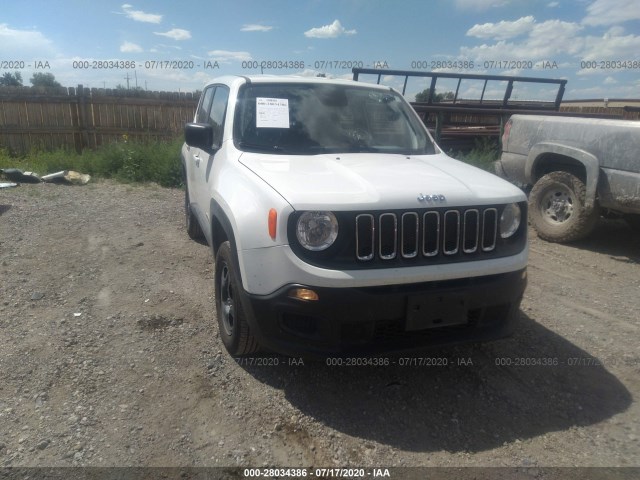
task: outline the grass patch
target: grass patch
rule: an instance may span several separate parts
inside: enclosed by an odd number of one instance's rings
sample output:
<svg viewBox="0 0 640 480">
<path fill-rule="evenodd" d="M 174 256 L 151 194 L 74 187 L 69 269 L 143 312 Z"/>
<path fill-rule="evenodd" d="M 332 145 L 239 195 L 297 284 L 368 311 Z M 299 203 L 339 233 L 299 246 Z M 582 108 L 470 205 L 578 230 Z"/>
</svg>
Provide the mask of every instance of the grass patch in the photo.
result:
<svg viewBox="0 0 640 480">
<path fill-rule="evenodd" d="M 493 173 L 494 170 L 493 163 L 499 159 L 501 152 L 500 146 L 497 140 L 487 137 L 483 137 L 475 140 L 473 149 L 470 152 L 452 151 L 447 154 L 456 159 Z"/>
<path fill-rule="evenodd" d="M 112 178 L 122 182 L 154 182 L 164 187 L 179 187 L 183 185 L 180 151 L 183 140 L 179 139 L 168 142 L 130 142 L 125 137 L 123 141 L 103 146 L 94 151 L 86 150 L 81 153 L 62 149 L 48 152 L 44 151 L 33 151 L 22 157 L 11 157 L 6 150 L 0 149 L 0 168 L 16 168 L 26 171 L 32 171 L 40 175 L 44 175 L 64 170 L 72 170 L 89 174 L 95 178 Z"/>
<path fill-rule="evenodd" d="M 123 141 L 103 146 L 94 151 L 87 150 L 79 154 L 74 151 L 58 150 L 49 152 L 41 151 L 33 151 L 22 157 L 11 157 L 6 150 L 0 148 L 0 168 L 18 168 L 24 171 L 33 171 L 41 176 L 63 170 L 72 170 L 89 174 L 95 179 L 112 178 L 124 183 L 137 183 L 154 182 L 164 187 L 183 187 L 182 168 L 180 161 L 180 150 L 183 142 L 182 138 L 167 142 L 144 143 L 127 141 L 124 137 Z M 451 151 L 447 153 L 452 157 L 485 170 L 493 172 L 493 162 L 499 159 L 500 149 L 498 140 L 484 137 L 476 140 L 474 148 L 469 152 Z"/>
</svg>

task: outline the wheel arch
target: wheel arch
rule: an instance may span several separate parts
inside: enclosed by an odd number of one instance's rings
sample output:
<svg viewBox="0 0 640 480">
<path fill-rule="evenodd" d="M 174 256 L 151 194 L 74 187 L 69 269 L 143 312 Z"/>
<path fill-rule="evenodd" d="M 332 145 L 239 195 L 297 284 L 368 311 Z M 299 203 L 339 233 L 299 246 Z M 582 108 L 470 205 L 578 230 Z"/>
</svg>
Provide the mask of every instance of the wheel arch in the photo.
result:
<svg viewBox="0 0 640 480">
<path fill-rule="evenodd" d="M 211 246 L 214 259 L 221 244 L 226 241 L 229 241 L 233 247 L 232 249 L 235 259 L 236 267 L 238 262 L 236 248 L 235 236 L 231 222 L 221 206 L 215 199 L 211 199 L 210 203 L 211 229 Z"/>
<path fill-rule="evenodd" d="M 579 148 L 553 143 L 540 143 L 533 146 L 528 155 L 525 167 L 525 177 L 532 186 L 543 176 L 554 171 L 564 171 L 572 174 L 579 178 L 585 185 L 585 208 L 589 210 L 593 209 L 596 201 L 599 172 L 599 159 L 592 154 Z"/>
</svg>

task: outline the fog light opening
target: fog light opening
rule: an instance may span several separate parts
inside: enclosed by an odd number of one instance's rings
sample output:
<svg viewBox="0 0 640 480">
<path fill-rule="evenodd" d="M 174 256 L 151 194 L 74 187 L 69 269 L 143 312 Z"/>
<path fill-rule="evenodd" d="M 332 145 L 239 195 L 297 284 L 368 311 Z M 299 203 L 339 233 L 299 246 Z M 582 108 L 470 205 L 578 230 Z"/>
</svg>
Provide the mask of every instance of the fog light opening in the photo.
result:
<svg viewBox="0 0 640 480">
<path fill-rule="evenodd" d="M 294 288 L 289 291 L 288 296 L 295 299 L 305 301 L 315 301 L 319 300 L 319 296 L 315 291 L 305 288 Z"/>
</svg>

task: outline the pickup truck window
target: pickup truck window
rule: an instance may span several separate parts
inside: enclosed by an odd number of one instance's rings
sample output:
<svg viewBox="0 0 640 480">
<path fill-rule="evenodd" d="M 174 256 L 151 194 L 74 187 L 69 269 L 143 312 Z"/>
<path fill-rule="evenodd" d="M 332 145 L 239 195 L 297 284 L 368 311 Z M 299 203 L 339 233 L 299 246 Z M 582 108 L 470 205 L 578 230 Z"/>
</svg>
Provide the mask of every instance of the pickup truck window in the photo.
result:
<svg viewBox="0 0 640 480">
<path fill-rule="evenodd" d="M 243 87 L 239 93 L 236 110 L 233 136 L 236 147 L 244 151 L 280 154 L 309 155 L 327 153 L 360 153 L 435 154 L 434 145 L 408 104 L 395 92 L 368 88 L 333 85 L 250 84 Z"/>
</svg>

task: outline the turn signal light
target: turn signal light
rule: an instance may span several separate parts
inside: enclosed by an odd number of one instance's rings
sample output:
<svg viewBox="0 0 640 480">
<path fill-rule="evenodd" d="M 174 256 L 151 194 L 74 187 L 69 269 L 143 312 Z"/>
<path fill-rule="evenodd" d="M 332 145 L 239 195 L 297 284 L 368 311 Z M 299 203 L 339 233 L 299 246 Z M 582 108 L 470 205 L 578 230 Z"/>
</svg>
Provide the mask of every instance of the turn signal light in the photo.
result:
<svg viewBox="0 0 640 480">
<path fill-rule="evenodd" d="M 268 224 L 269 236 L 273 239 L 271 240 L 275 240 L 276 236 L 277 218 L 277 211 L 273 208 L 269 210 L 268 219 Z"/>
</svg>

